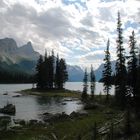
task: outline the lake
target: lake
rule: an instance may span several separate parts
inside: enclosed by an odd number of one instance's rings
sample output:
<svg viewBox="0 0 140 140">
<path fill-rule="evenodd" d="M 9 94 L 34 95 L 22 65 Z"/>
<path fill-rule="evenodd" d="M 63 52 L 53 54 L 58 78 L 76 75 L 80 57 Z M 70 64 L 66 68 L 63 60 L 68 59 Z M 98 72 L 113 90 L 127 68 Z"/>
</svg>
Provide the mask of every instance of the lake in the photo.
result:
<svg viewBox="0 0 140 140">
<path fill-rule="evenodd" d="M 16 112 L 15 116 L 12 116 L 12 118 L 17 119 L 26 119 L 24 120 L 36 119 L 40 120 L 40 114 L 47 112 L 55 114 L 55 113 L 59 113 L 64 112 L 68 114 L 69 114 L 74 111 L 78 111 L 82 110 L 83 106 L 80 102 L 79 100 L 67 101 L 65 101 L 65 98 L 58 98 L 42 97 L 27 95 L 29 96 L 12 97 L 19 94 L 17 91 L 32 88 L 32 84 L 0 84 L 0 107 L 2 107 L 8 103 L 11 103 L 16 105 Z M 78 90 L 82 91 L 82 82 L 67 82 L 65 86 L 65 88 L 72 90 Z M 98 95 L 101 91 L 103 94 L 103 87 L 102 83 L 97 83 L 96 86 L 96 91 L 95 91 Z M 114 87 L 112 87 L 111 92 L 112 95 L 114 92 Z M 7 92 L 8 92 L 8 95 L 2 95 Z M 88 90 L 88 93 L 90 93 L 90 90 Z M 65 105 L 61 103 L 66 103 Z M 2 114 L 0 114 L 0 115 L 4 115 Z"/>
<path fill-rule="evenodd" d="M 83 82 L 67 82 L 65 86 L 66 89 L 73 90 L 77 90 L 82 91 L 83 89 Z M 104 94 L 103 87 L 104 89 L 103 84 L 103 83 L 96 82 L 95 93 L 95 94 L 99 95 L 101 91 L 102 94 Z M 114 85 L 112 85 L 112 87 L 110 91 L 110 94 L 113 95 L 114 93 Z M 90 83 L 88 83 L 88 94 L 90 94 Z"/>
</svg>

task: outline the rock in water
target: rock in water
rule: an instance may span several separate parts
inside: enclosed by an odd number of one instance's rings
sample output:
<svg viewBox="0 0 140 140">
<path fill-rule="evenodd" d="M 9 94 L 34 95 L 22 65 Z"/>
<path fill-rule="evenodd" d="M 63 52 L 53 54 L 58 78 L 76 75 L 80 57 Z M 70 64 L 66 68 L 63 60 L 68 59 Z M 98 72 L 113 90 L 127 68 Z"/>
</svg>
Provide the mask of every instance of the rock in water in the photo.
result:
<svg viewBox="0 0 140 140">
<path fill-rule="evenodd" d="M 2 108 L 0 108 L 0 113 L 9 114 L 9 115 L 13 115 L 17 112 L 16 111 L 15 105 L 12 104 L 8 104 Z"/>
</svg>

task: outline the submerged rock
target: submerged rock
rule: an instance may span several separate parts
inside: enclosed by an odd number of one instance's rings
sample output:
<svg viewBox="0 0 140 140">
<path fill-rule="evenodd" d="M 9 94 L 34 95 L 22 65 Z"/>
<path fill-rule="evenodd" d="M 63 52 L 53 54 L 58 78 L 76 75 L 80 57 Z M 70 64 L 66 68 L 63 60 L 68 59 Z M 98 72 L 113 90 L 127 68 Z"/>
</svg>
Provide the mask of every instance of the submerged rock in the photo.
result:
<svg viewBox="0 0 140 140">
<path fill-rule="evenodd" d="M 8 92 L 4 92 L 6 93 L 3 93 L 3 95 L 8 95 Z"/>
<path fill-rule="evenodd" d="M 66 105 L 68 103 L 63 103 L 60 105 Z"/>
<path fill-rule="evenodd" d="M 10 115 L 14 115 L 16 113 L 16 109 L 15 105 L 11 104 L 8 104 L 2 108 L 0 108 L 0 113 L 9 114 Z"/>
<path fill-rule="evenodd" d="M 15 96 L 11 96 L 14 97 L 20 97 L 22 95 L 13 95 Z"/>
</svg>

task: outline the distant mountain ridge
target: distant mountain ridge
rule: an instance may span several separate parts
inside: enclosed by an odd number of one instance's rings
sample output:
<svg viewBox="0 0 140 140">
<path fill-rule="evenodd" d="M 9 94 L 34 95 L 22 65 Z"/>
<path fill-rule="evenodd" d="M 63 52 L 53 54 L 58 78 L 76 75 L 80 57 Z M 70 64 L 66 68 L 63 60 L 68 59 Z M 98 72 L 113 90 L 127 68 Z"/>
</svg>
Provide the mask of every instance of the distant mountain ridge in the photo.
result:
<svg viewBox="0 0 140 140">
<path fill-rule="evenodd" d="M 17 44 L 14 39 L 8 38 L 3 38 L 5 39 L 0 39 L 0 53 L 1 61 L 7 62 L 7 60 L 11 61 L 11 63 L 17 63 L 24 59 L 28 60 L 35 61 L 38 59 L 39 55 L 39 53 L 34 51 L 33 47 L 32 46 L 31 42 L 29 42 L 26 44 L 20 47 L 17 46 Z"/>
<path fill-rule="evenodd" d="M 104 68 L 104 64 L 103 63 L 98 67 L 99 68 L 95 70 L 96 80 L 97 81 L 99 81 L 102 77 L 102 72 Z M 116 61 L 111 61 L 112 74 L 113 73 L 115 72 L 115 67 Z"/>
</svg>

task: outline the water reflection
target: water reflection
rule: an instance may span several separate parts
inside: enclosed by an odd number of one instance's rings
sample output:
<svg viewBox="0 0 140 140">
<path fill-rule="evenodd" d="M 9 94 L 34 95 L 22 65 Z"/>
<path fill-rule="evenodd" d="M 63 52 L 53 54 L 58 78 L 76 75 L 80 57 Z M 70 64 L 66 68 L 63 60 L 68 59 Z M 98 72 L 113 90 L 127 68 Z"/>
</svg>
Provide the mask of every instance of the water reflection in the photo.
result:
<svg viewBox="0 0 140 140">
<path fill-rule="evenodd" d="M 77 103 L 79 103 L 79 100 L 72 100 L 68 101 L 64 100 L 67 98 L 54 97 L 56 98 L 52 97 L 37 97 L 36 99 L 38 103 L 38 104 L 41 108 L 41 110 L 45 112 L 54 113 L 54 114 L 57 113 L 66 112 L 64 113 L 69 114 L 73 111 L 77 111 L 81 109 L 82 109 L 82 105 Z"/>
</svg>

